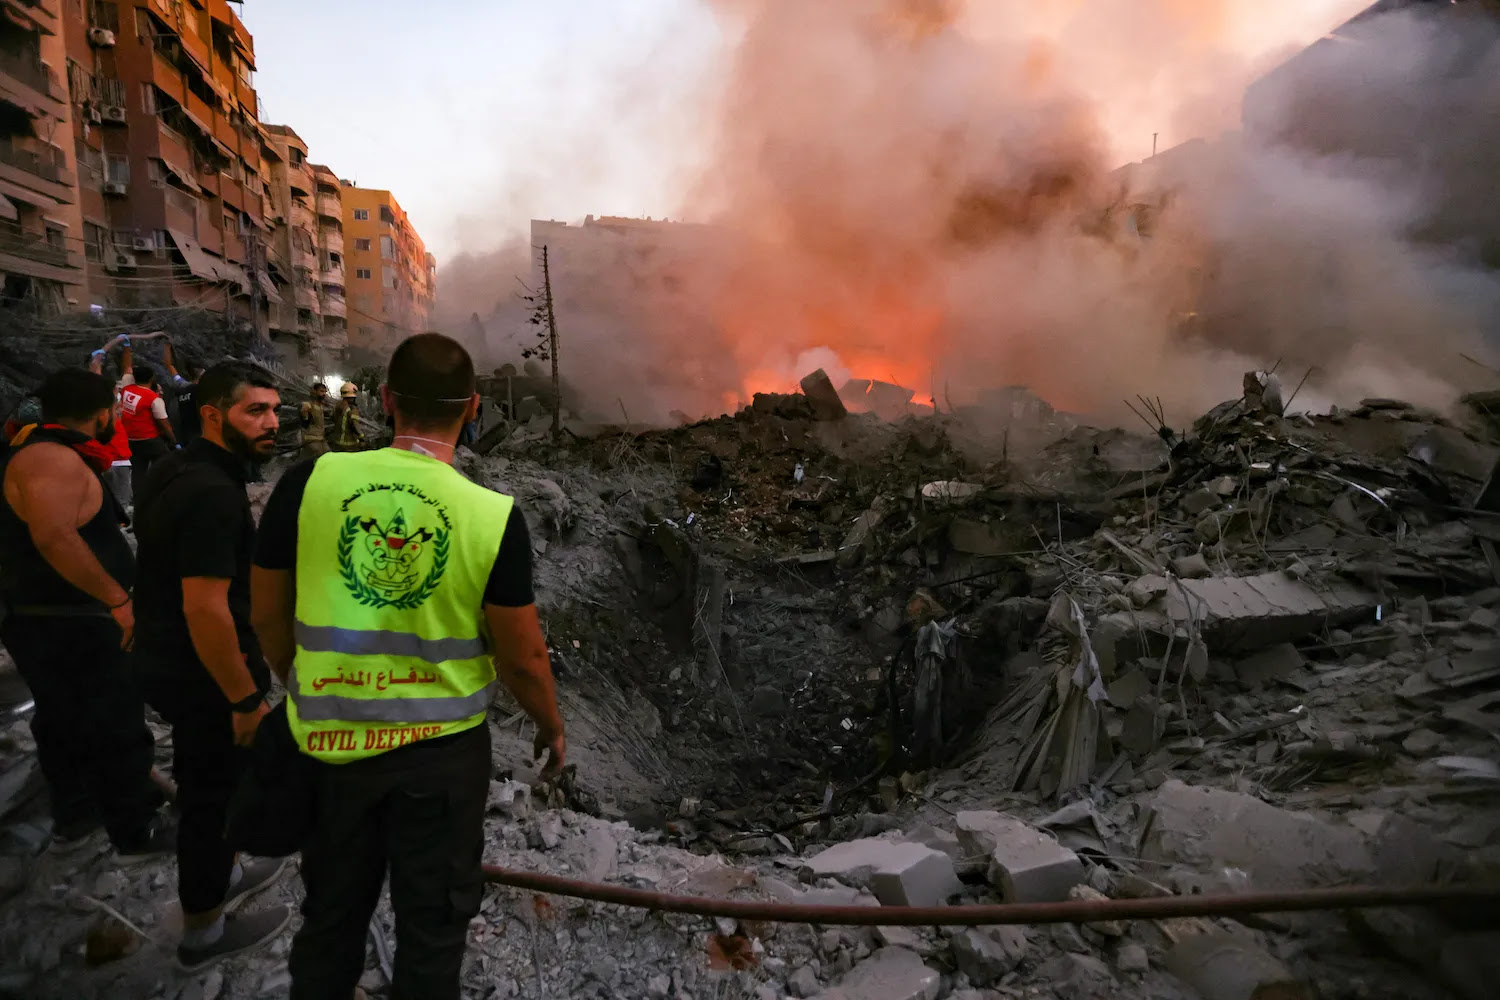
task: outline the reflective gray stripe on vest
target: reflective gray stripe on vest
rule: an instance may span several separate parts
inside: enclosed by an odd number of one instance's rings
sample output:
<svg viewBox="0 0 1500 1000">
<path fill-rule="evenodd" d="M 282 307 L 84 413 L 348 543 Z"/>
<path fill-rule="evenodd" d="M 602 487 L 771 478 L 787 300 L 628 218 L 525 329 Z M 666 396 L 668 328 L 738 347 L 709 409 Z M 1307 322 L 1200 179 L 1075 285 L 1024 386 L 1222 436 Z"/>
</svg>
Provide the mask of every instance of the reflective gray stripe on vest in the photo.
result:
<svg viewBox="0 0 1500 1000">
<path fill-rule="evenodd" d="M 457 660 L 465 660 L 484 655 L 487 651 L 483 637 L 467 639 L 456 638 L 426 639 L 414 634 L 396 631 L 351 629 L 334 626 L 313 626 L 296 620 L 294 630 L 296 644 L 309 652 L 355 655 L 384 655 L 416 659 L 436 664 Z"/>
<path fill-rule="evenodd" d="M 350 722 L 428 723 L 461 721 L 486 711 L 494 695 L 496 681 L 469 695 L 423 698 L 410 696 L 363 699 L 338 695 L 302 694 L 294 667 L 289 675 L 288 686 L 298 717 L 307 722 L 339 721 Z"/>
</svg>

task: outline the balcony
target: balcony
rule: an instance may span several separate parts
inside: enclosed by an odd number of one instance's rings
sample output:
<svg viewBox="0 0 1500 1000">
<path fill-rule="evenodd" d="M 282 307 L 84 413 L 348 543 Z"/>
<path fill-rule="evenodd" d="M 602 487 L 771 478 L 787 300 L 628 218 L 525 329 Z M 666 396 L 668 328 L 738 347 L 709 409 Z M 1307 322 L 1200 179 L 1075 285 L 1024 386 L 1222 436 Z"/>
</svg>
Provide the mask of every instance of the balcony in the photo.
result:
<svg viewBox="0 0 1500 1000">
<path fill-rule="evenodd" d="M 342 232 L 331 227 L 323 226 L 318 229 L 319 246 L 322 250 L 342 255 L 344 251 L 344 238 Z"/>
<path fill-rule="evenodd" d="M 331 294 L 325 290 L 320 299 L 322 316 L 327 317 L 345 318 L 347 314 L 346 301 L 344 296 Z"/>
<path fill-rule="evenodd" d="M 305 203 L 293 200 L 290 212 L 290 221 L 293 226 L 305 229 L 310 233 L 316 231 L 317 225 L 312 211 Z"/>
<path fill-rule="evenodd" d="M 341 200 L 339 195 L 319 192 L 316 198 L 316 209 L 317 215 L 338 220 L 341 224 L 343 218 Z"/>
<path fill-rule="evenodd" d="M 320 313 L 319 297 L 316 290 L 312 286 L 298 284 L 295 289 L 295 302 L 299 310 L 307 310 L 316 313 Z"/>
<path fill-rule="evenodd" d="M 74 200 L 74 178 L 63 168 L 64 158 L 61 151 L 45 145 L 39 150 L 20 148 L 7 138 L 0 138 L 0 178 L 39 192 L 60 203 L 71 204 Z"/>
<path fill-rule="evenodd" d="M 62 118 L 66 111 L 67 96 L 54 73 L 35 54 L 13 52 L 0 49 L 0 97 L 27 108 L 39 108 L 54 118 Z"/>
<path fill-rule="evenodd" d="M 80 255 L 71 254 L 63 247 L 50 244 L 43 234 L 23 231 L 18 225 L 7 220 L 0 220 L 0 270 L 27 275 L 38 279 L 75 283 L 82 282 Z"/>
<path fill-rule="evenodd" d="M 317 258 L 314 251 L 299 246 L 294 243 L 291 248 L 291 264 L 294 269 L 304 269 L 310 272 L 317 269 Z"/>
</svg>

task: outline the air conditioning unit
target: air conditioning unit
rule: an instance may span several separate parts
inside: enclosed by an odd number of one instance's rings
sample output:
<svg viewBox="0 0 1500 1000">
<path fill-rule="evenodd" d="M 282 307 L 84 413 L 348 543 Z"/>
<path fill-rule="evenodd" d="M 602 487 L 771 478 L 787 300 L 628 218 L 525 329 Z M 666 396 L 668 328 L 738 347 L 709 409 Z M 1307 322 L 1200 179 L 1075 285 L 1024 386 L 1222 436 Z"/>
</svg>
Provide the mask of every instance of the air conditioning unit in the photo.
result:
<svg viewBox="0 0 1500 1000">
<path fill-rule="evenodd" d="M 134 254 L 119 250 L 110 250 L 105 253 L 103 264 L 104 268 L 107 272 L 115 273 L 127 268 L 133 268 L 137 265 Z"/>
<path fill-rule="evenodd" d="M 102 117 L 100 109 L 94 105 L 87 108 L 87 116 L 91 122 L 96 124 L 101 123 Z"/>
<path fill-rule="evenodd" d="M 120 124 L 125 124 L 127 120 L 125 107 L 118 105 L 105 105 L 102 109 L 102 116 L 105 121 Z M 96 112 L 96 117 L 99 113 L 100 112 Z"/>
<path fill-rule="evenodd" d="M 88 37 L 91 44 L 98 47 L 110 48 L 115 46 L 116 40 L 114 32 L 110 30 L 96 27 L 90 29 Z"/>
<path fill-rule="evenodd" d="M 132 239 L 133 250 L 144 251 L 150 252 L 156 249 L 155 237 L 151 236 L 137 236 Z"/>
<path fill-rule="evenodd" d="M 128 188 L 126 182 L 116 181 L 106 181 L 103 188 L 104 194 L 109 195 L 123 196 L 127 194 Z"/>
</svg>

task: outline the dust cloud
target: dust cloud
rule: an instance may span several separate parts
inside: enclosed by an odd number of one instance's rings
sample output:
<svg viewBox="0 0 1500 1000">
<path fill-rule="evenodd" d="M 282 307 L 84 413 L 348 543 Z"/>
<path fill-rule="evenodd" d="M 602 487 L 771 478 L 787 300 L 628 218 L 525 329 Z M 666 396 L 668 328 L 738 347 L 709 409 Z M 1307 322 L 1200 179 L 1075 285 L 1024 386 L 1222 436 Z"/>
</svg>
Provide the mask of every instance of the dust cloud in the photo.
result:
<svg viewBox="0 0 1500 1000">
<path fill-rule="evenodd" d="M 986 389 L 1024 383 L 1060 408 L 1111 419 L 1136 392 L 1163 398 L 1178 423 L 1234 393 L 1245 368 L 1279 362 L 1295 378 L 1310 369 L 1309 400 L 1383 394 L 1440 404 L 1479 370 L 1461 356 L 1488 357 L 1486 339 L 1500 317 L 1499 202 L 1492 185 L 1500 164 L 1500 24 L 1479 0 L 1372 18 L 1264 75 L 1364 5 L 1356 0 L 1269 4 L 1237 0 L 1060 0 L 1024 5 L 966 4 L 953 0 L 714 1 L 732 48 L 713 107 L 704 170 L 686 190 L 681 214 L 710 224 L 684 228 L 669 264 L 613 259 L 602 271 L 559 270 L 559 317 L 568 343 L 564 375 L 598 414 L 663 420 L 669 410 L 716 414 L 756 391 L 789 389 L 809 368 L 900 383 L 944 407 L 980 400 Z M 453 321 L 479 311 L 496 361 L 527 339 L 523 314 L 494 306 L 511 273 L 483 256 L 445 267 L 439 291 Z M 1149 156 L 1154 131 L 1163 155 L 1122 168 Z"/>
</svg>

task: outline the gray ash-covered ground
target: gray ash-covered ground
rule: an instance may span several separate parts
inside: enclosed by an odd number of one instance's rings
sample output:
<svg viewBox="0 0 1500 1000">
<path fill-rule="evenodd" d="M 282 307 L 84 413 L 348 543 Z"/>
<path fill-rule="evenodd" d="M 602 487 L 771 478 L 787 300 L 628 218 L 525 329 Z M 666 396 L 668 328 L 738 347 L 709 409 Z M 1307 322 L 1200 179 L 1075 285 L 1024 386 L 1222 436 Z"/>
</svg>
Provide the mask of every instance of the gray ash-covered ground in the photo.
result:
<svg viewBox="0 0 1500 1000">
<path fill-rule="evenodd" d="M 514 442 L 457 464 L 472 478 L 516 496 L 532 528 L 540 601 L 568 722 L 573 770 L 562 787 L 530 793 L 529 723 L 504 702 L 492 714 L 496 767 L 488 859 L 501 864 L 684 894 L 892 903 L 861 858 L 918 851 L 954 903 L 1052 894 L 1130 896 L 1341 884 L 1493 879 L 1500 866 L 1500 579 L 1489 539 L 1500 537 L 1495 498 L 1480 494 L 1500 449 L 1481 414 L 1434 414 L 1382 399 L 1327 417 L 1283 416 L 1256 391 L 1187 427 L 1151 436 L 971 413 L 885 423 L 867 415 L 820 421 L 803 397 L 764 397 L 742 414 L 668 431 Z M 466 997 L 890 998 L 1146 997 L 1215 1000 L 1202 954 L 1239 949 L 1269 995 L 1318 999 L 1488 997 L 1492 914 L 1420 910 L 940 933 L 753 925 L 656 915 L 496 888 L 473 926 Z M 0 985 L 16 996 L 258 997 L 284 995 L 285 943 L 192 978 L 169 970 L 171 864 L 116 875 L 105 857 L 69 867 L 34 855 L 46 833 L 40 801 L 19 795 L 5 826 Z M 152 937 L 127 957 L 89 966 L 82 946 L 104 902 Z M 9 787 L 32 759 L 22 721 L 0 736 Z M 1050 844 L 1049 881 L 1025 880 L 1014 842 Z M 386 982 L 373 949 L 365 984 L 378 997 Z M 822 849 L 859 839 L 837 863 Z M 296 900 L 291 876 L 272 896 Z"/>
</svg>

